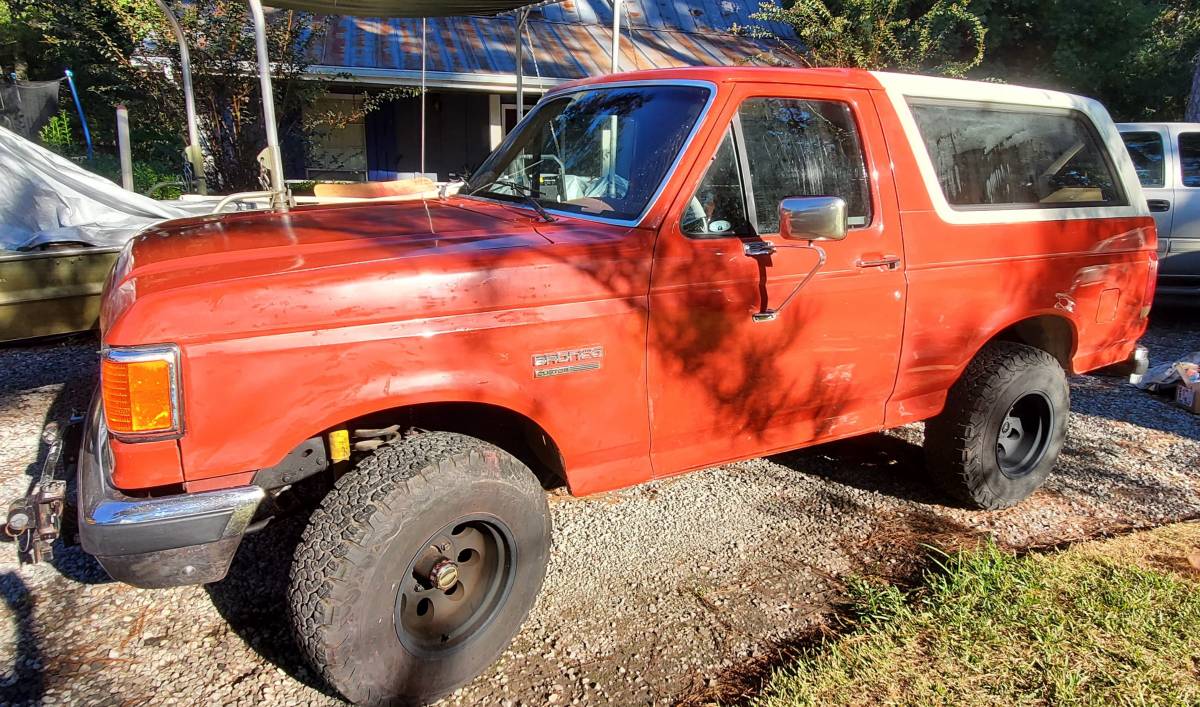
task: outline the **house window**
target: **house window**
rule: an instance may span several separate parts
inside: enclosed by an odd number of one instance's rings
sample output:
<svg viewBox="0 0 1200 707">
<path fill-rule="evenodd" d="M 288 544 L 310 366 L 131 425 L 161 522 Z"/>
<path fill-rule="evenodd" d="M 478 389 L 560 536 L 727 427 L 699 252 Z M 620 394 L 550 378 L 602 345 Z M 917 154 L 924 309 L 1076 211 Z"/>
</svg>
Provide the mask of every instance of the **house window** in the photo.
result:
<svg viewBox="0 0 1200 707">
<path fill-rule="evenodd" d="M 316 100 L 310 110 L 309 119 L 319 124 L 318 131 L 312 145 L 306 173 L 309 179 L 362 181 L 366 179 L 367 167 L 365 126 L 359 99 L 355 96 L 333 94 Z"/>
<path fill-rule="evenodd" d="M 1164 149 L 1162 136 L 1156 132 L 1130 132 L 1122 134 L 1122 138 L 1131 157 L 1140 182 L 1143 187 L 1154 188 L 1162 188 L 1165 184 Z"/>
<path fill-rule="evenodd" d="M 1127 203 L 1105 152 L 1089 120 L 1079 111 L 950 101 L 910 100 L 912 112 L 947 202 L 956 208 L 1055 208 L 1123 205 Z"/>
<path fill-rule="evenodd" d="M 514 129 L 519 121 L 517 114 L 517 106 L 515 102 L 503 104 L 503 128 L 505 136 Z M 531 112 L 535 104 L 526 102 L 525 114 Z"/>
</svg>

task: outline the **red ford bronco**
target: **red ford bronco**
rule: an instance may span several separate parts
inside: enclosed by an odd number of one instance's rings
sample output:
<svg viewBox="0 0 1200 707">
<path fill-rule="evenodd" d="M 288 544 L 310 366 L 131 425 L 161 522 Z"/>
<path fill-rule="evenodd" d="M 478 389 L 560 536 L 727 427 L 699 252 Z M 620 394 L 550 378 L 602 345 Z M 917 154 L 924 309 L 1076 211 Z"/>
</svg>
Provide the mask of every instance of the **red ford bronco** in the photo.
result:
<svg viewBox="0 0 1200 707">
<path fill-rule="evenodd" d="M 990 510 L 1017 504 L 1047 479 L 1063 441 L 1070 402 L 1066 375 L 1099 369 L 1144 370 L 1143 333 L 1156 277 L 1155 229 L 1130 159 L 1105 109 L 1090 99 L 1020 87 L 841 70 L 703 68 L 627 74 L 567 85 L 549 93 L 455 196 L 437 200 L 310 207 L 174 221 L 138 235 L 122 253 L 104 295 L 101 380 L 79 451 L 78 500 L 81 544 L 116 579 L 145 588 L 218 581 L 245 535 L 283 507 L 287 495 L 321 496 L 294 558 L 289 599 L 298 643 L 321 674 L 349 700 L 366 703 L 427 701 L 456 688 L 488 666 L 517 632 L 540 589 L 552 539 L 544 488 L 565 484 L 573 494 L 590 494 L 702 468 L 925 420 L 929 476 L 962 502 Z"/>
</svg>

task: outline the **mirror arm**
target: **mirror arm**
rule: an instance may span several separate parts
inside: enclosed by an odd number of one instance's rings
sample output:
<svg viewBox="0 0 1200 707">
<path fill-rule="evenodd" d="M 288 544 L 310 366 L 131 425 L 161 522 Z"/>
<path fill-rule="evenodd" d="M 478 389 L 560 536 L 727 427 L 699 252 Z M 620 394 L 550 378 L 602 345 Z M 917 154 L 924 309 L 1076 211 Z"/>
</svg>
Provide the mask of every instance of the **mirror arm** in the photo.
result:
<svg viewBox="0 0 1200 707">
<path fill-rule="evenodd" d="M 798 283 L 778 307 L 752 314 L 752 321 L 757 322 L 773 321 L 778 318 L 779 314 L 802 288 L 808 283 L 825 264 L 827 256 L 823 248 L 810 241 L 804 245 L 794 245 L 790 244 L 778 245 L 763 241 L 746 243 L 744 249 L 747 255 L 768 255 L 772 253 L 778 248 L 792 248 L 812 250 L 817 253 L 818 261 L 802 280 Z M 770 248 L 754 248 L 763 252 L 752 252 L 751 246 L 758 246 L 761 242 Z"/>
</svg>

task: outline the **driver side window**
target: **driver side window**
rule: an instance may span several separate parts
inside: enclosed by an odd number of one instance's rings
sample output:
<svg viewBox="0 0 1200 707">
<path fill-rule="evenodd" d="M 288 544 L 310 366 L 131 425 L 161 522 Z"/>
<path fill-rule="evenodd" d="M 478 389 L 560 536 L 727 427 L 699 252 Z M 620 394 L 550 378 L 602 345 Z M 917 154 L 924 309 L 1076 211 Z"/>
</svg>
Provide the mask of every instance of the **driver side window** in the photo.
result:
<svg viewBox="0 0 1200 707">
<path fill-rule="evenodd" d="M 732 129 L 728 129 L 706 173 L 686 207 L 681 222 L 681 230 L 688 236 L 701 239 L 754 235 L 747 214 L 744 190 L 737 161 L 737 154 L 733 143 Z"/>
<path fill-rule="evenodd" d="M 799 196 L 836 196 L 845 200 L 850 228 L 866 227 L 871 221 L 871 202 L 868 175 L 859 136 L 850 106 L 840 101 L 781 98 L 750 98 L 743 102 L 680 220 L 683 233 L 692 238 L 703 239 L 778 233 L 778 207 L 783 198 Z"/>
</svg>

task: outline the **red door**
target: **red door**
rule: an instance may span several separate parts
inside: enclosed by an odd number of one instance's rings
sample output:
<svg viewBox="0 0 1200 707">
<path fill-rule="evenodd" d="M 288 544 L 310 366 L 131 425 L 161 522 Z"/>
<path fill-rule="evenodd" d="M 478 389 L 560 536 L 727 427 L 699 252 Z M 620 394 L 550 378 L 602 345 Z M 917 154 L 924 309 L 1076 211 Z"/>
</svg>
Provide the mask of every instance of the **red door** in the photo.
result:
<svg viewBox="0 0 1200 707">
<path fill-rule="evenodd" d="M 738 88 L 724 115 L 702 154 L 713 156 L 694 166 L 659 235 L 651 277 L 648 370 L 654 474 L 660 476 L 881 428 L 898 365 L 905 300 L 902 242 L 889 162 L 871 97 L 866 91 L 804 86 L 747 84 Z M 786 196 L 839 196 L 847 201 L 850 227 L 846 240 L 813 243 L 826 251 L 827 261 L 772 320 L 755 321 L 754 314 L 777 308 L 818 263 L 819 253 L 778 237 L 778 202 Z M 772 255 L 747 255 L 747 248 L 761 250 L 777 247 Z"/>
</svg>

